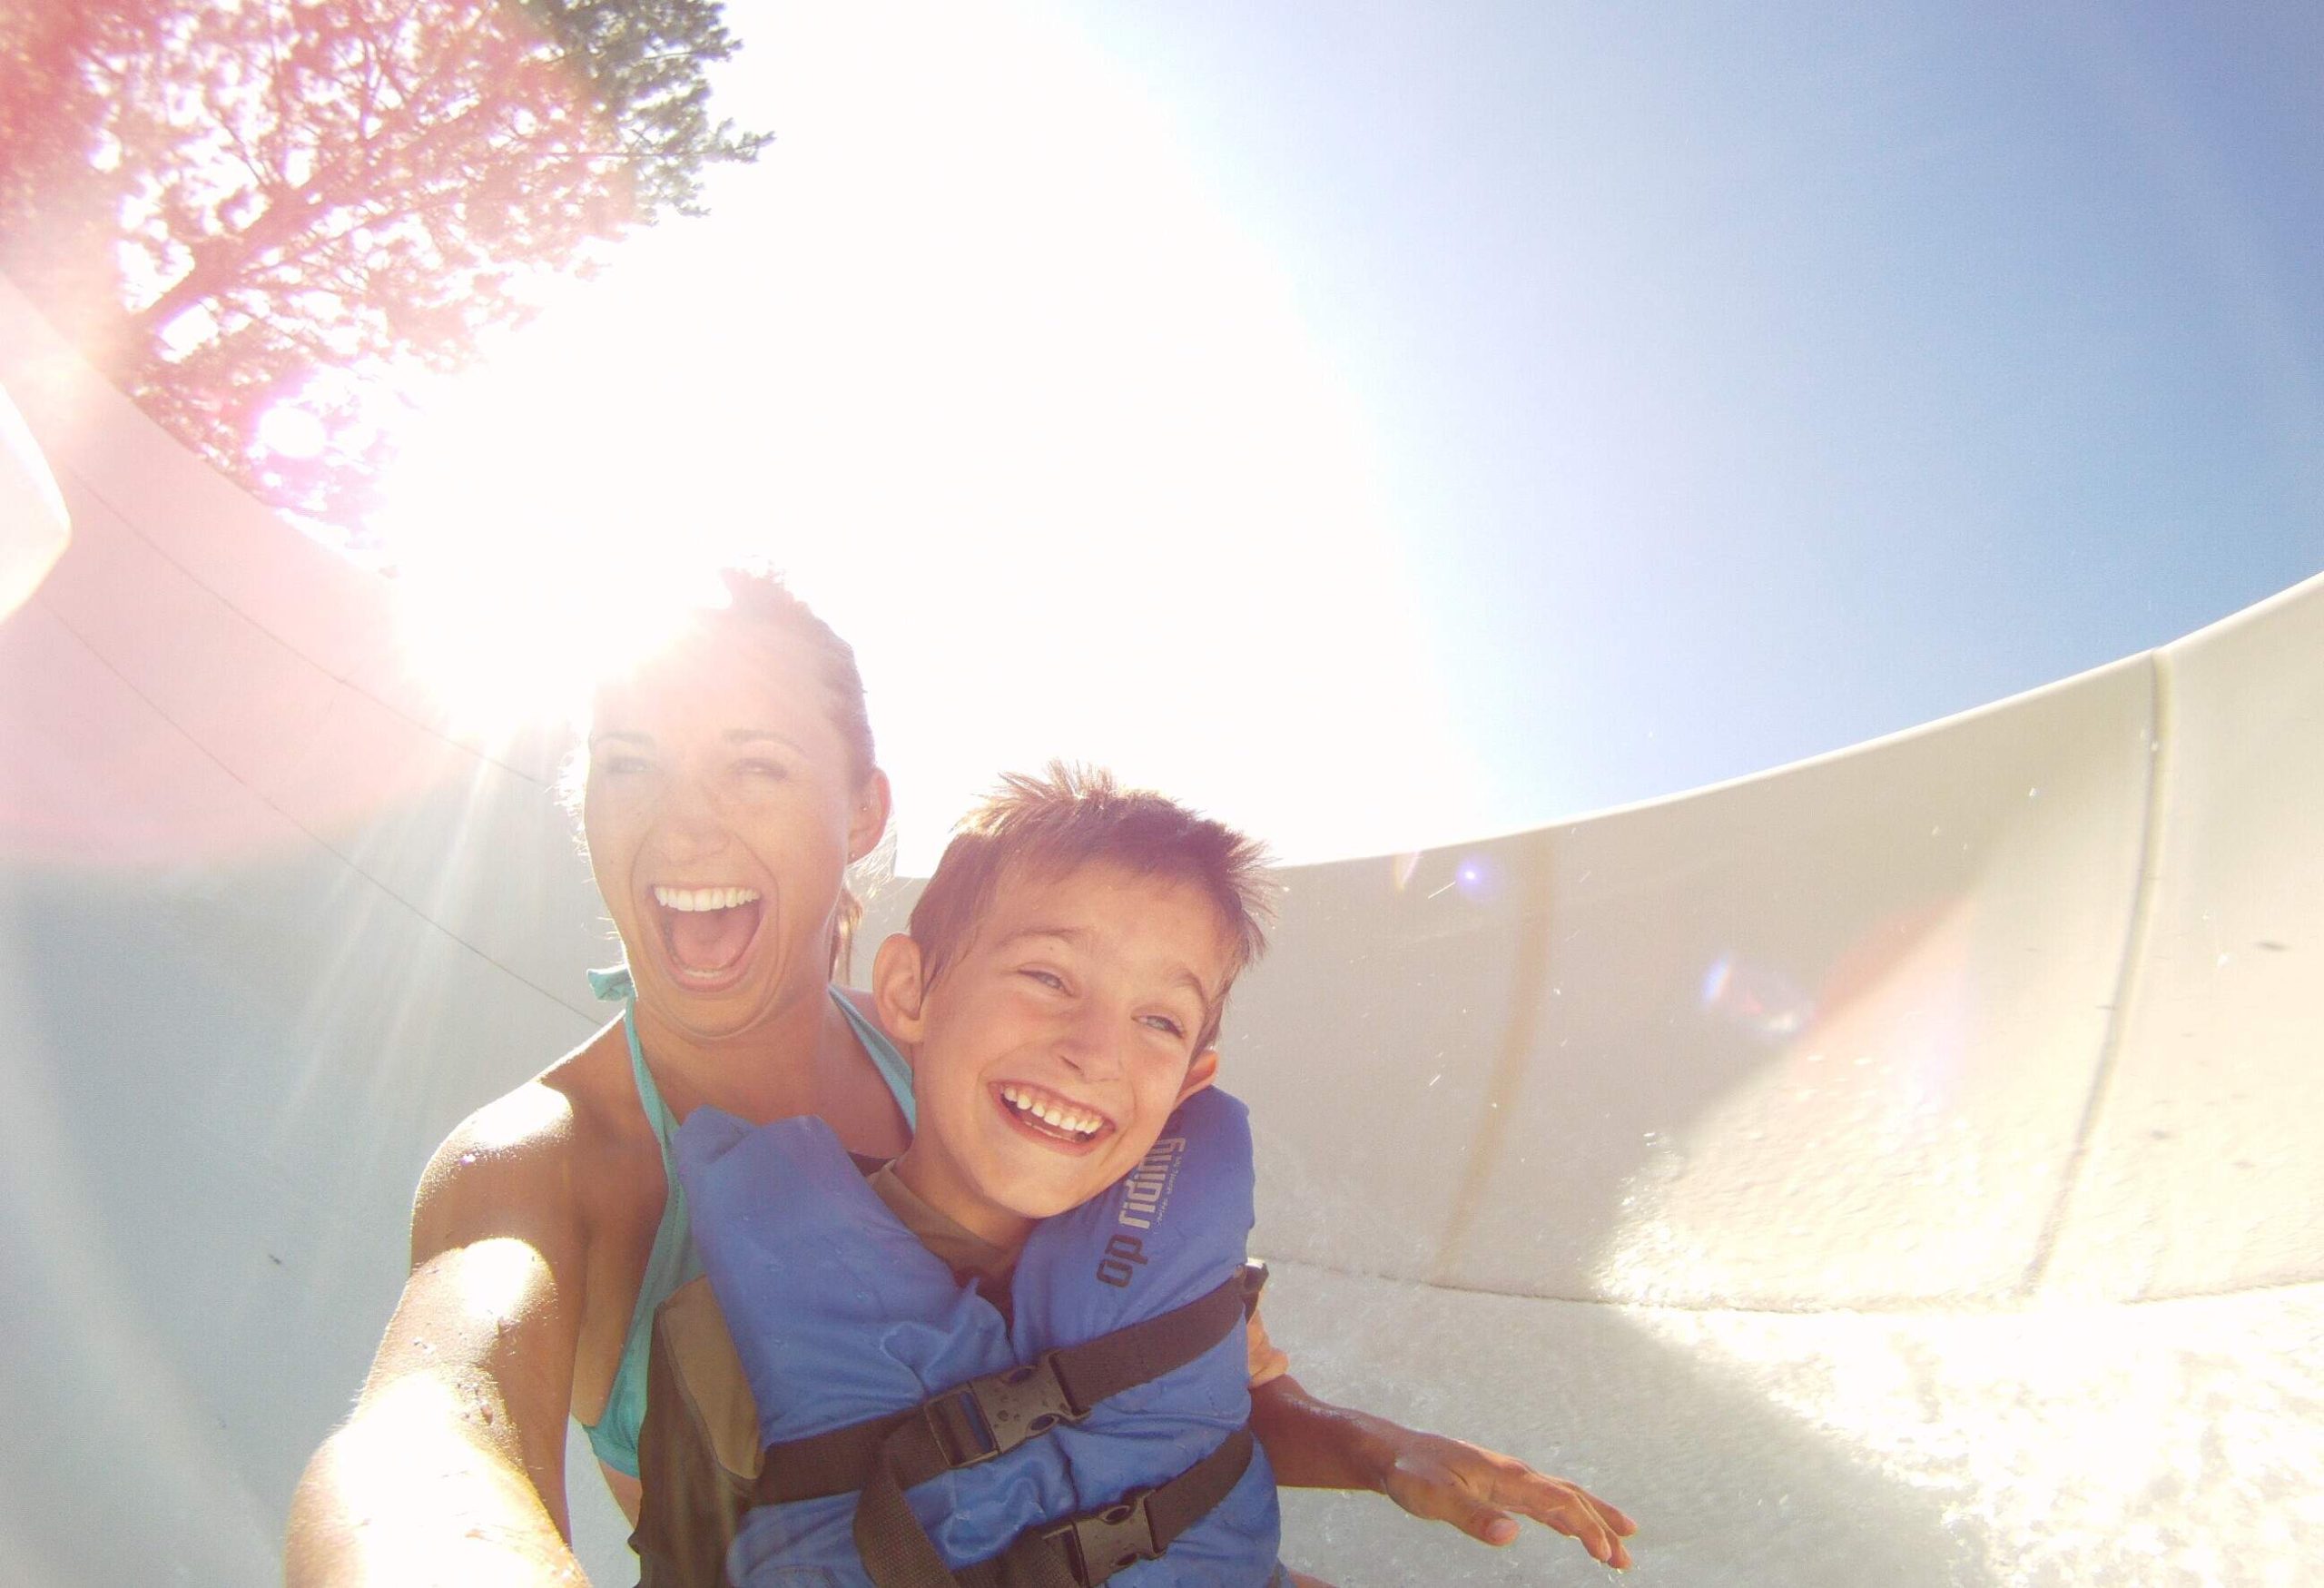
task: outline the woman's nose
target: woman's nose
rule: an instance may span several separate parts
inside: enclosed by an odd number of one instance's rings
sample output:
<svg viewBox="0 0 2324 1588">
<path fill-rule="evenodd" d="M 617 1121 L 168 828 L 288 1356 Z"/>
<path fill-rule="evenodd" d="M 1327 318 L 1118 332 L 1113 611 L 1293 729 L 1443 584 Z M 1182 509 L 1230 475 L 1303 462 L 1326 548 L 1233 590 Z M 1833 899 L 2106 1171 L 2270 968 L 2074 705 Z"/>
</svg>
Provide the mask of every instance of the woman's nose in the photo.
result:
<svg viewBox="0 0 2324 1588">
<path fill-rule="evenodd" d="M 665 843 L 685 853 L 705 853 L 724 844 L 726 833 L 724 822 L 709 791 L 693 779 L 675 779 L 666 792 L 659 815 Z"/>
</svg>

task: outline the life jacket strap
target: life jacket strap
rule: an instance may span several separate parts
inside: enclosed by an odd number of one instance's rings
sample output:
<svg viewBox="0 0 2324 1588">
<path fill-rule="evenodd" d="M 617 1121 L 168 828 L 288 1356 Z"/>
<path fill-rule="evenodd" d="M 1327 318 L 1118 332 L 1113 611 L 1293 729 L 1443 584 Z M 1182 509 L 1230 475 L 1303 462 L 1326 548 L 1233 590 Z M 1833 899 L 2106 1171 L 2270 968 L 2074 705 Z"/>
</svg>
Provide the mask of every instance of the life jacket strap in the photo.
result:
<svg viewBox="0 0 2324 1588">
<path fill-rule="evenodd" d="M 1211 1453 L 1167 1483 L 1128 1494 L 1109 1506 L 1021 1534 L 999 1556 L 956 1570 L 947 1567 L 883 1462 L 866 1484 L 854 1518 L 852 1535 L 875 1588 L 1093 1588 L 1138 1561 L 1159 1558 L 1176 1539 L 1217 1505 L 1240 1481 L 1253 1458 L 1254 1438 L 1246 1427 L 1235 1430 Z"/>
<path fill-rule="evenodd" d="M 766 1447 L 752 1498 L 754 1504 L 784 1504 L 862 1489 L 878 1464 L 907 1489 L 945 1472 L 992 1460 L 1062 1423 L 1079 1422 L 1102 1400 L 1194 1361 L 1240 1324 L 1256 1302 L 1256 1287 L 1246 1270 L 1191 1303 L 1079 1345 L 1047 1351 L 1033 1362 L 980 1376 L 910 1409 Z"/>
</svg>

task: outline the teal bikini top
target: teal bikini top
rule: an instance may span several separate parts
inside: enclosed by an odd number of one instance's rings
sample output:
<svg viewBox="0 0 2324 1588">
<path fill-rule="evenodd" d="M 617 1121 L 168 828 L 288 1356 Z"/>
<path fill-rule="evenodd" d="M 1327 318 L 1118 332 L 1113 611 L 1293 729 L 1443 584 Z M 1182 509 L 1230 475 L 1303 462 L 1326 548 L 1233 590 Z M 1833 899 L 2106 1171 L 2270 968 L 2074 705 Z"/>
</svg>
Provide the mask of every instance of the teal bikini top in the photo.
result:
<svg viewBox="0 0 2324 1588">
<path fill-rule="evenodd" d="M 653 1128 L 659 1145 L 666 1189 L 664 1209 L 624 1341 L 616 1373 L 598 1423 L 582 1425 L 601 1462 L 634 1478 L 638 1475 L 637 1441 L 645 1412 L 647 1363 L 653 1317 L 663 1300 L 703 1271 L 691 1238 L 685 1197 L 673 1163 L 671 1139 L 676 1127 L 645 1062 L 635 1029 L 634 984 L 625 967 L 588 972 L 591 988 L 600 1000 L 621 1001 L 634 1080 L 645 1116 Z M 833 985 L 828 991 L 885 1080 L 910 1130 L 916 1121 L 910 1068 L 886 1035 Z"/>
</svg>

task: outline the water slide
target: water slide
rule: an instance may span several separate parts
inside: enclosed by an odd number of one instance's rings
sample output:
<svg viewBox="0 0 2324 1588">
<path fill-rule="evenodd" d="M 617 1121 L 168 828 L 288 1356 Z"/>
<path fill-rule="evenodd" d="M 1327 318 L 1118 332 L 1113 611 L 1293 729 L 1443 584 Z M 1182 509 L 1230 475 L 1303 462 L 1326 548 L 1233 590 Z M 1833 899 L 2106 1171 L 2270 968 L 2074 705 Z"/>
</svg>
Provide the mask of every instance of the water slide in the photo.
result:
<svg viewBox="0 0 2324 1588">
<path fill-rule="evenodd" d="M 1230 1012 L 1230 1063 L 1257 1122 L 1270 1320 L 1310 1387 L 1514 1451 L 1587 1483 L 1642 1519 L 1638 1583 L 1881 1585 L 2305 1583 L 2324 1551 L 2324 578 L 2179 642 L 1965 715 L 1715 789 L 1462 846 L 1293 869 L 1277 946 Z M 609 942 L 551 784 L 563 747 L 549 732 L 486 746 L 458 735 L 398 660 L 390 587 L 305 540 L 169 441 L 90 371 L 0 282 L 0 382 L 25 419 L 0 459 L 0 567 L 30 595 L 0 622 L 0 1327 L 15 1436 L 0 1443 L 0 1580 L 21 1583 L 265 1582 L 297 1472 L 350 1402 L 400 1281 L 409 1195 L 428 1150 L 457 1119 L 587 1034 L 603 1017 L 580 979 Z M 1600 1570 L 1561 1539 L 1488 1553 L 1359 1496 L 1291 1495 L 1288 1556 L 1344 1583 L 1583 1582 Z M 597 1582 L 631 1581 L 620 1521 L 585 1470 L 575 1484 L 576 1540 Z M 909 902 L 902 884 L 874 902 L 874 931 Z"/>
</svg>

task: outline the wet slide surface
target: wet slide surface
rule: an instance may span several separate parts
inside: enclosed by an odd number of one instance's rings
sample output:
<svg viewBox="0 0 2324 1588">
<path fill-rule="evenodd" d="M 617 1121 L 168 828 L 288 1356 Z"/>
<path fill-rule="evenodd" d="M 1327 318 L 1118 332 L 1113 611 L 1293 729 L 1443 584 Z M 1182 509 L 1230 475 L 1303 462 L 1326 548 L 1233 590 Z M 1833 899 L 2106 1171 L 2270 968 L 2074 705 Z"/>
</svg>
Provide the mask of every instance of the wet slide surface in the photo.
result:
<svg viewBox="0 0 2324 1588">
<path fill-rule="evenodd" d="M 1590 1484 L 1642 1520 L 1634 1581 L 1683 1585 L 2304 1583 L 2324 1547 L 2324 584 L 2315 581 L 2176 645 L 1916 732 L 1689 796 L 1443 850 L 1295 869 L 1275 953 L 1238 992 L 1228 1027 L 1232 1084 L 1254 1108 L 1271 1325 L 1311 1388 L 1512 1450 Z M 253 507 L 105 390 L 0 284 L 0 371 L 70 509 L 71 546 L 0 632 L 0 1185 L 5 1390 L 20 1432 L 1 1457 L 0 1579 L 22 1583 L 266 1581 L 298 1469 L 349 1403 L 400 1282 L 409 1195 L 428 1150 L 456 1120 L 590 1032 L 599 1017 L 579 974 L 612 949 L 551 787 L 562 745 L 464 743 L 398 663 L 389 590 Z M 1290 1558 L 1342 1583 L 1584 1582 L 1600 1572 L 1561 1539 L 1488 1553 L 1362 1496 L 1290 1495 Z M 597 1581 L 629 1581 L 622 1527 L 576 1451 L 576 1533 Z"/>
</svg>

